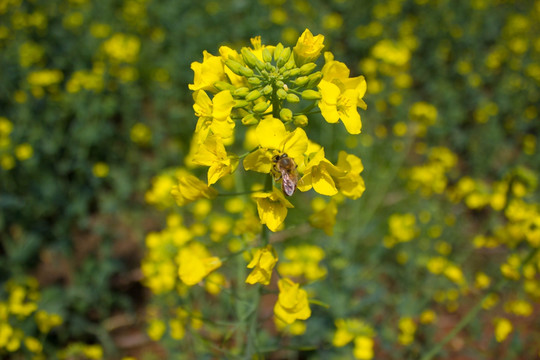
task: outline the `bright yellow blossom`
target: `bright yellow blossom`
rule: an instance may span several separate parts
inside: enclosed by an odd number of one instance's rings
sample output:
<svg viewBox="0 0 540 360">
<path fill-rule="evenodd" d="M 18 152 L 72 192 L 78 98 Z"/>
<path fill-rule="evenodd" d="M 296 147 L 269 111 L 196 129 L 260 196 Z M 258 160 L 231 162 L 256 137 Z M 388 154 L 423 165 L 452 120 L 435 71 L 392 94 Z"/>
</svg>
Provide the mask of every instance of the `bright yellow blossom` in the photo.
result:
<svg viewBox="0 0 540 360">
<path fill-rule="evenodd" d="M 177 256 L 176 260 L 179 266 L 179 275 L 181 280 L 187 285 L 191 286 L 198 283 L 211 272 L 221 266 L 221 260 L 217 257 L 212 257 L 203 245 L 197 242 L 191 242 L 188 246 L 181 248 Z"/>
<path fill-rule="evenodd" d="M 341 150 L 338 156 L 337 168 L 344 172 L 336 178 L 337 186 L 342 194 L 352 199 L 356 199 L 362 196 L 362 195 L 365 190 L 365 184 L 363 178 L 359 175 L 363 170 L 363 165 L 360 158 L 352 154 L 348 154 Z"/>
<path fill-rule="evenodd" d="M 356 90 L 358 94 L 358 106 L 366 111 L 367 105 L 363 99 L 367 89 L 367 84 L 363 75 L 361 76 L 350 78 L 350 70 L 344 63 L 334 60 L 333 54 L 329 52 L 325 52 L 324 56 L 325 58 L 325 64 L 321 71 L 323 75 L 323 80 L 332 83 L 338 87 L 342 93 L 347 90 Z"/>
<path fill-rule="evenodd" d="M 203 198 L 212 199 L 217 195 L 217 191 L 186 171 L 187 172 L 181 172 L 178 177 L 178 184 L 172 188 L 171 193 L 179 206 L 183 206 L 198 199 Z"/>
<path fill-rule="evenodd" d="M 193 162 L 197 164 L 209 166 L 208 173 L 208 184 L 209 186 L 215 183 L 222 177 L 232 173 L 236 168 L 238 161 L 234 155 L 228 155 L 222 141 L 221 137 L 214 135 L 209 135 L 204 142 L 200 146 L 196 154 L 194 155 Z"/>
<path fill-rule="evenodd" d="M 245 282 L 251 284 L 260 283 L 267 286 L 270 282 L 273 269 L 278 260 L 274 250 L 270 245 L 265 247 L 257 250 L 251 261 L 247 266 L 248 268 L 253 269 L 247 278 Z"/>
<path fill-rule="evenodd" d="M 298 189 L 302 191 L 308 191 L 313 187 L 314 190 L 320 194 L 330 196 L 336 195 L 338 191 L 334 178 L 345 175 L 345 173 L 339 169 L 324 157 L 324 148 L 321 147 L 319 150 L 308 163 L 304 171 L 304 175 L 298 185 Z"/>
<path fill-rule="evenodd" d="M 194 84 L 189 84 L 189 89 L 194 91 L 199 90 L 204 90 L 214 92 L 217 90 L 214 85 L 217 81 L 228 81 L 224 71 L 224 67 L 220 56 L 214 56 L 205 50 L 203 53 L 203 63 L 195 62 L 191 63 L 191 68 L 194 72 Z"/>
<path fill-rule="evenodd" d="M 250 154 L 244 159 L 243 164 L 245 169 L 265 173 L 270 173 L 272 169 L 273 165 L 272 157 L 277 154 L 287 153 L 288 157 L 292 158 L 297 166 L 301 166 L 304 162 L 304 155 L 308 146 L 308 139 L 304 129 L 298 128 L 291 132 L 287 131 L 282 121 L 273 117 L 269 117 L 260 121 L 256 128 L 256 135 L 260 148 Z"/>
<path fill-rule="evenodd" d="M 311 309 L 310 309 L 307 297 L 307 292 L 299 287 L 299 284 L 295 283 L 292 280 L 285 278 L 279 280 L 278 285 L 280 291 L 279 296 L 274 308 L 274 313 L 276 317 L 288 324 L 291 324 L 297 320 L 305 320 L 311 316 Z"/>
<path fill-rule="evenodd" d="M 280 226 L 284 221 L 287 215 L 288 209 L 294 207 L 285 197 L 282 192 L 278 190 L 274 187 L 271 192 L 262 192 L 254 194 L 253 197 L 257 204 L 257 208 L 261 224 L 266 224 L 271 231 L 277 231 Z"/>
<path fill-rule="evenodd" d="M 297 67 L 306 63 L 315 61 L 319 57 L 321 52 L 324 47 L 324 36 L 321 34 L 314 36 L 309 29 L 306 29 L 299 38 L 296 45 L 293 49 L 294 56 Z"/>
<path fill-rule="evenodd" d="M 341 92 L 338 86 L 325 80 L 321 80 L 318 86 L 322 97 L 318 104 L 318 105 L 325 120 L 329 123 L 336 123 L 341 120 L 350 134 L 360 134 L 362 125 L 360 116 L 357 109 L 358 105 L 359 92 L 357 90 L 349 89 Z"/>
<path fill-rule="evenodd" d="M 196 116 L 199 118 L 196 127 L 196 131 L 198 134 L 198 138 L 204 141 L 208 135 L 209 131 L 223 139 L 232 138 L 235 125 L 229 116 L 234 105 L 234 100 L 230 91 L 223 91 L 217 94 L 211 100 L 204 90 L 194 92 L 193 97 L 195 102 L 193 108 Z"/>
</svg>

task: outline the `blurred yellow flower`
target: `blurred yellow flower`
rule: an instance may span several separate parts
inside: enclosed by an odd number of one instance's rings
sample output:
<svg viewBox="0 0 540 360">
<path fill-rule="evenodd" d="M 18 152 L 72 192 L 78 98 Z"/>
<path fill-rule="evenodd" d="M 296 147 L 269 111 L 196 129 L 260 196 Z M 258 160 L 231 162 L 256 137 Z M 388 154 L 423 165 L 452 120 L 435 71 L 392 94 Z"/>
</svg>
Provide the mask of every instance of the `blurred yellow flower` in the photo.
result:
<svg viewBox="0 0 540 360">
<path fill-rule="evenodd" d="M 333 229 L 336 222 L 337 208 L 336 201 L 330 200 L 323 208 L 317 211 L 310 215 L 309 220 L 310 225 L 316 228 L 322 229 L 327 235 L 332 236 L 333 234 Z"/>
<path fill-rule="evenodd" d="M 27 143 L 25 143 L 18 145 L 15 149 L 15 156 L 16 156 L 18 160 L 23 161 L 28 159 L 32 157 L 33 155 L 33 149 L 31 145 Z"/>
<path fill-rule="evenodd" d="M 270 284 L 271 277 L 273 269 L 278 260 L 277 256 L 274 251 L 272 247 L 269 245 L 265 247 L 257 250 L 253 257 L 251 261 L 247 266 L 248 268 L 253 269 L 246 279 L 246 283 L 252 284 L 259 283 L 263 285 L 267 285 Z"/>
<path fill-rule="evenodd" d="M 200 180 L 186 171 L 182 171 L 177 177 L 178 182 L 177 186 L 173 186 L 170 192 L 179 206 L 183 206 L 198 199 L 203 198 L 212 199 L 217 195 L 217 191 L 209 186 L 204 182 Z"/>
<path fill-rule="evenodd" d="M 9 170 L 15 167 L 15 161 L 14 157 L 8 154 L 1 154 L 0 157 L 0 166 L 5 170 Z"/>
<path fill-rule="evenodd" d="M 156 319 L 152 319 L 149 323 L 149 325 L 147 329 L 147 333 L 150 338 L 155 341 L 156 341 L 160 340 L 163 336 L 166 330 L 166 325 L 162 320 Z"/>
<path fill-rule="evenodd" d="M 325 252 L 321 247 L 309 244 L 303 244 L 296 246 L 288 246 L 283 253 L 285 261 L 280 262 L 278 266 L 279 272 L 282 276 L 293 277 L 297 277 L 304 276 L 307 280 L 311 281 L 323 278 L 327 273 L 327 269 L 319 263 L 325 258 Z"/>
<path fill-rule="evenodd" d="M 139 122 L 134 125 L 133 126 L 130 131 L 130 137 L 133 142 L 139 145 L 146 145 L 150 142 L 152 135 L 150 128 L 146 125 L 142 123 Z"/>
<path fill-rule="evenodd" d="M 117 33 L 103 43 L 102 48 L 104 52 L 112 61 L 116 62 L 133 63 L 137 61 L 140 49 L 141 44 L 139 38 L 133 35 L 129 35 L 121 33 Z"/>
<path fill-rule="evenodd" d="M 179 266 L 178 272 L 181 280 L 187 285 L 192 286 L 200 282 L 211 272 L 221 266 L 221 260 L 217 257 L 212 257 L 204 246 L 197 242 L 191 242 L 190 244 L 180 249 L 176 259 Z"/>
<path fill-rule="evenodd" d="M 372 338 L 367 336 L 359 336 L 354 339 L 354 347 L 353 354 L 356 359 L 364 360 L 368 360 L 373 358 L 374 354 L 373 350 L 374 342 Z"/>
<path fill-rule="evenodd" d="M 310 309 L 307 297 L 307 292 L 299 287 L 299 284 L 295 283 L 291 280 L 287 278 L 281 278 L 278 283 L 279 291 L 279 296 L 274 308 L 274 315 L 281 320 L 288 324 L 291 324 L 297 320 L 305 320 L 311 316 L 311 309 Z"/>
<path fill-rule="evenodd" d="M 408 345 L 414 341 L 414 335 L 416 331 L 417 326 L 413 319 L 409 317 L 400 318 L 398 326 L 400 330 L 400 333 L 398 337 L 399 342 L 403 345 Z"/>
<path fill-rule="evenodd" d="M 94 164 L 92 168 L 93 175 L 99 178 L 103 178 L 107 176 L 109 173 L 109 165 L 103 162 L 98 162 Z"/>
<path fill-rule="evenodd" d="M 494 320 L 495 329 L 494 331 L 497 342 L 501 342 L 505 340 L 512 331 L 513 329 L 513 325 L 508 319 L 499 317 Z"/>
<path fill-rule="evenodd" d="M 39 70 L 31 72 L 27 77 L 27 81 L 31 86 L 40 87 L 44 87 L 56 84 L 60 82 L 63 78 L 63 74 L 60 70 L 52 69 L 47 69 L 43 70 Z"/>
</svg>

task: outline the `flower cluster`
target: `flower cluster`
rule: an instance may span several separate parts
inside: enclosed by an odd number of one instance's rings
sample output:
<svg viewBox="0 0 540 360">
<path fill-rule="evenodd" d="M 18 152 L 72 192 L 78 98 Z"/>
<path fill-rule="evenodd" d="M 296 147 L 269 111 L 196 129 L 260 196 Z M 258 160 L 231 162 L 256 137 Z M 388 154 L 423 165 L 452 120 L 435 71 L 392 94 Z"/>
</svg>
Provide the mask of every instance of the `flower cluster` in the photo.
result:
<svg viewBox="0 0 540 360">
<path fill-rule="evenodd" d="M 288 198 L 298 190 L 304 192 L 312 189 L 321 195 L 332 196 L 340 194 L 353 199 L 359 198 L 366 189 L 361 174 L 363 167 L 360 157 L 340 151 L 336 164 L 327 159 L 324 147 L 308 138 L 305 128 L 310 126 L 317 111 L 327 123 L 333 124 L 341 121 L 349 134 L 360 134 L 362 125 L 358 109 L 367 109 L 363 97 L 366 91 L 365 77 L 351 77 L 349 68 L 343 63 L 335 60 L 330 52 L 324 53 L 324 64 L 321 69 L 317 63 L 324 47 L 324 37 L 306 30 L 292 47 L 263 45 L 260 37 L 251 39 L 251 47 L 243 47 L 240 52 L 223 45 L 216 56 L 204 51 L 203 62 L 193 62 L 194 80 L 188 87 L 193 91 L 194 111 L 198 119 L 187 161 L 187 166 L 200 165 L 208 167 L 206 185 L 189 173 L 180 177 L 172 192 L 178 204 L 183 205 L 201 198 L 212 198 L 220 194 L 211 186 L 222 185 L 241 166 L 245 172 L 244 186 L 249 182 L 255 191 L 251 197 L 255 203 L 260 223 L 273 232 L 282 229 L 289 210 L 295 206 Z M 306 320 L 311 314 L 306 292 L 290 278 L 283 278 L 278 283 L 280 294 L 274 309 L 277 323 L 291 324 L 297 320 Z M 318 267 L 318 262 L 325 256 L 321 249 L 307 247 L 298 249 L 309 257 L 302 259 L 292 255 L 296 251 L 291 248 L 285 251 L 285 257 L 292 261 L 279 265 L 283 275 L 300 276 L 304 271 L 307 279 L 312 280 L 324 277 L 325 269 Z M 263 247 L 256 250 L 247 267 L 252 270 L 245 282 L 251 284 L 270 285 L 273 269 L 279 258 L 265 234 Z M 323 225 L 320 217 L 326 213 L 322 213 L 309 219 L 313 224 L 330 234 L 335 220 Z M 246 153 L 238 154 L 235 150 L 241 137 Z M 328 210 L 334 219 L 337 212 L 336 202 L 332 202 Z M 255 180 L 258 176 L 249 172 L 267 174 L 263 184 Z M 303 261 L 309 261 L 309 268 L 305 268 Z"/>
<path fill-rule="evenodd" d="M 39 308 L 38 302 L 40 298 L 40 293 L 38 289 L 38 284 L 36 278 L 26 278 L 21 281 L 10 280 L 4 284 L 4 288 L 0 289 L 0 293 L 5 300 L 0 301 L 0 355 L 12 354 L 14 356 L 20 355 L 28 358 L 45 359 L 44 347 L 45 337 L 55 328 L 61 325 L 64 320 L 57 314 L 51 313 Z"/>
<path fill-rule="evenodd" d="M 252 39 L 252 47 L 245 47 L 239 52 L 226 46 L 221 46 L 218 57 L 205 52 L 203 62 L 191 64 L 195 74 L 194 81 L 190 86 L 195 103 L 193 107 L 198 120 L 193 139 L 190 159 L 192 163 L 208 167 L 207 182 L 210 187 L 237 169 L 241 159 L 244 170 L 272 175 L 276 183 L 280 182 L 284 193 L 268 187 L 254 196 L 261 222 L 273 231 L 278 230 L 286 218 L 288 208 L 294 207 L 283 194 L 292 195 L 297 187 L 301 192 L 313 189 L 320 194 L 332 196 L 339 192 L 353 199 L 360 197 L 364 190 L 364 184 L 360 174 L 363 169 L 361 160 L 354 155 L 341 152 L 336 165 L 326 159 L 323 147 L 309 139 L 303 128 L 309 125 L 309 115 L 317 108 L 328 123 L 342 122 L 349 134 L 358 134 L 361 130 L 361 120 L 358 108 L 367 108 L 363 99 L 366 89 L 366 83 L 363 77 L 350 77 L 350 72 L 346 65 L 335 60 L 331 53 L 325 52 L 325 65 L 319 70 L 316 62 L 324 46 L 322 35 L 313 36 L 307 29 L 292 49 L 279 44 L 275 46 L 263 45 L 259 37 Z M 232 150 L 239 134 L 246 134 L 255 132 L 248 154 L 238 155 Z M 246 129 L 237 129 L 241 123 Z"/>
<path fill-rule="evenodd" d="M 194 80 L 188 87 L 193 91 L 193 108 L 197 121 L 184 168 L 171 169 L 154 178 L 152 187 L 146 194 L 146 201 L 169 213 L 166 229 L 149 233 L 145 239 L 148 251 L 142 263 L 144 282 L 158 297 L 176 293 L 191 307 L 190 312 L 199 311 L 198 306 L 191 304 L 189 296 L 202 295 L 201 288 L 215 299 L 225 299 L 236 293 L 245 298 L 247 289 L 260 289 L 265 286 L 278 293 L 273 309 L 275 327 L 280 331 L 295 335 L 306 332 L 305 322 L 313 314 L 310 304 L 313 294 L 304 288 L 305 283 L 319 281 L 327 275 L 327 269 L 322 263 L 325 257 L 324 248 L 311 244 L 274 244 L 269 234 L 283 229 L 289 210 L 294 208 L 298 193 L 313 190 L 320 195 L 333 197 L 328 202 L 318 196 L 313 202 L 315 211 L 306 222 L 330 235 L 333 231 L 339 206 L 346 198 L 359 199 L 365 190 L 362 160 L 356 155 L 341 151 L 330 161 L 322 144 L 308 137 L 309 127 L 322 127 L 341 122 L 346 136 L 359 134 L 362 127 L 359 109 L 367 109 L 363 97 L 366 91 L 366 82 L 362 76 L 351 77 L 349 68 L 327 51 L 319 62 L 324 46 L 324 37 L 306 30 L 298 39 L 294 47 L 264 45 L 259 37 L 251 39 L 251 47 L 245 47 L 238 51 L 223 45 L 216 56 L 204 51 L 202 62 L 193 62 Z M 155 340 L 167 335 L 175 339 L 182 339 L 176 325 L 152 316 L 147 333 Z M 239 319 L 258 319 L 258 313 L 252 309 L 247 316 L 237 306 L 236 315 Z M 231 262 L 243 268 L 243 274 L 229 277 Z M 360 338 L 357 352 L 370 354 L 371 347 Z M 203 181 L 197 175 L 197 166 L 205 167 L 206 177 Z M 212 331 L 209 324 L 202 329 L 191 328 L 198 332 Z M 181 209 L 172 207 L 171 198 Z M 275 273 L 280 275 L 276 282 Z"/>
</svg>

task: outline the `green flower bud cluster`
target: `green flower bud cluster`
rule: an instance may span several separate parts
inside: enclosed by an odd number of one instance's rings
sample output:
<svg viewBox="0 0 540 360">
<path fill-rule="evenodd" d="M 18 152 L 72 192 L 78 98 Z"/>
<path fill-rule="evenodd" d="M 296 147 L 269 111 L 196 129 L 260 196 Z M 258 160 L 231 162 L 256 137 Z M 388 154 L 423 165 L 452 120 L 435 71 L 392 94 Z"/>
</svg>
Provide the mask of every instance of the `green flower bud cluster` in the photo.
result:
<svg viewBox="0 0 540 360">
<path fill-rule="evenodd" d="M 263 116 L 271 114 L 285 123 L 294 122 L 298 126 L 307 126 L 307 116 L 300 109 L 309 109 L 315 107 L 317 102 L 322 96 L 316 88 L 322 78 L 322 72 L 317 70 L 317 64 L 313 62 L 306 63 L 299 67 L 295 62 L 292 49 L 284 46 L 280 43 L 276 46 L 262 46 L 255 49 L 243 48 L 239 57 L 230 56 L 223 64 L 235 75 L 245 78 L 241 86 L 235 86 L 229 83 L 221 82 L 217 83 L 216 87 L 221 90 L 230 90 L 235 102 L 234 108 L 238 110 L 238 114 L 244 125 L 257 124 Z M 279 104 L 280 108 L 271 108 L 272 104 Z"/>
</svg>

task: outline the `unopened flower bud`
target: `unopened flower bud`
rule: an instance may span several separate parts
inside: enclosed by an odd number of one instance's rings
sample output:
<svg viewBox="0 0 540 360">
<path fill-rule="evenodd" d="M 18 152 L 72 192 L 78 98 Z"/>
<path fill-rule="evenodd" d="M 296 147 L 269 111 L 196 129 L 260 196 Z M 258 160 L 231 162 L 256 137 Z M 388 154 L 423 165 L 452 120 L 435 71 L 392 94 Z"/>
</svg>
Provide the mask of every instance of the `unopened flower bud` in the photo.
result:
<svg viewBox="0 0 540 360">
<path fill-rule="evenodd" d="M 286 98 L 286 100 L 290 103 L 296 103 L 300 102 L 300 98 L 297 95 L 293 94 L 288 94 Z"/>
<path fill-rule="evenodd" d="M 308 88 L 312 88 L 318 85 L 321 80 L 323 76 L 321 72 L 319 71 L 308 76 L 309 80 L 307 86 Z"/>
<path fill-rule="evenodd" d="M 234 73 L 237 75 L 244 75 L 241 73 L 241 69 L 243 66 L 242 64 L 234 60 L 230 59 L 229 59 L 225 61 L 225 65 Z"/>
<path fill-rule="evenodd" d="M 250 89 L 246 87 L 241 87 L 239 88 L 238 88 L 233 91 L 233 95 L 239 97 L 244 97 L 249 93 Z"/>
<path fill-rule="evenodd" d="M 251 77 L 247 79 L 248 83 L 252 85 L 258 85 L 262 82 L 261 81 L 259 78 L 255 77 Z"/>
<path fill-rule="evenodd" d="M 300 74 L 304 75 L 308 75 L 309 74 L 317 67 L 317 64 L 312 62 L 310 62 L 305 64 L 300 67 Z"/>
<path fill-rule="evenodd" d="M 289 71 L 289 76 L 293 77 L 299 75 L 300 71 L 300 69 L 298 68 L 294 68 L 290 70 Z"/>
<path fill-rule="evenodd" d="M 306 100 L 316 100 L 321 99 L 321 94 L 317 91 L 309 89 L 307 90 L 306 90 L 301 93 L 302 98 Z"/>
<path fill-rule="evenodd" d="M 289 60 L 284 66 L 284 68 L 288 70 L 290 70 L 294 68 L 295 66 L 294 58 L 292 57 L 291 56 Z"/>
<path fill-rule="evenodd" d="M 278 43 L 274 49 L 274 60 L 276 61 L 280 58 L 281 54 L 284 49 L 283 45 L 280 43 Z"/>
<path fill-rule="evenodd" d="M 245 100 L 236 100 L 235 103 L 234 108 L 242 108 L 250 104 L 250 102 Z"/>
<path fill-rule="evenodd" d="M 285 122 L 292 120 L 293 116 L 293 114 L 291 110 L 287 108 L 283 108 L 280 112 L 280 119 Z"/>
<path fill-rule="evenodd" d="M 277 90 L 276 95 L 277 95 L 279 99 L 283 99 L 287 98 L 288 95 L 286 91 L 282 88 L 281 88 Z"/>
<path fill-rule="evenodd" d="M 250 92 L 245 96 L 245 99 L 248 101 L 253 101 L 261 97 L 262 93 L 258 90 L 254 90 Z"/>
<path fill-rule="evenodd" d="M 263 47 L 262 54 L 263 59 L 266 63 L 270 63 L 272 60 L 272 55 L 270 51 L 266 46 L 264 49 Z"/>
<path fill-rule="evenodd" d="M 240 75 L 242 75 L 246 77 L 252 77 L 254 74 L 253 70 L 247 67 L 243 66 L 240 69 Z"/>
<path fill-rule="evenodd" d="M 264 68 L 264 64 L 257 58 L 255 54 L 252 53 L 249 49 L 244 47 L 241 50 L 242 57 L 246 65 L 253 69 L 253 68 L 257 68 L 260 69 Z"/>
<path fill-rule="evenodd" d="M 249 115 L 244 116 L 241 121 L 242 121 L 242 124 L 247 125 L 253 125 L 258 123 L 258 119 L 252 114 L 247 114 Z"/>
<path fill-rule="evenodd" d="M 220 91 L 226 91 L 224 90 L 234 91 L 235 89 L 235 88 L 232 84 L 222 81 L 218 81 L 214 83 L 214 86 Z"/>
<path fill-rule="evenodd" d="M 299 115 L 294 117 L 294 123 L 295 125 L 300 127 L 304 127 L 308 125 L 308 119 L 306 115 Z"/>
<path fill-rule="evenodd" d="M 294 80 L 295 85 L 299 86 L 303 86 L 307 84 L 309 80 L 310 79 L 306 76 L 300 76 Z"/>
<path fill-rule="evenodd" d="M 291 53 L 291 49 L 288 47 L 284 49 L 283 50 L 280 55 L 281 56 L 277 59 L 277 63 L 276 61 L 278 67 L 281 67 L 286 64 L 290 57 Z"/>
<path fill-rule="evenodd" d="M 264 113 L 270 106 L 270 102 L 262 101 L 264 102 L 260 102 L 255 105 L 252 110 L 257 113 Z"/>
<path fill-rule="evenodd" d="M 273 89 L 271 85 L 266 85 L 262 90 L 263 94 L 265 95 L 269 95 L 271 94 Z"/>
</svg>

